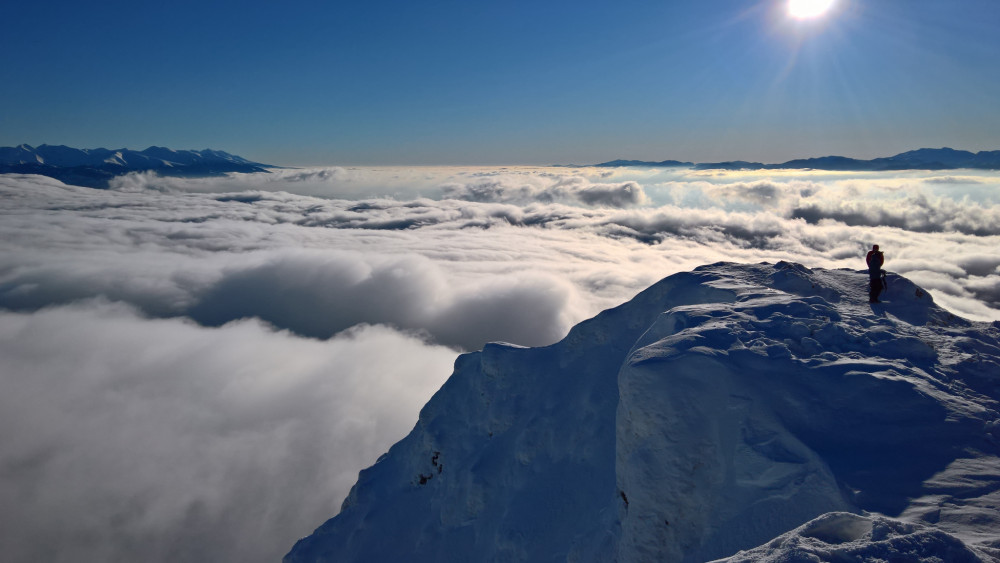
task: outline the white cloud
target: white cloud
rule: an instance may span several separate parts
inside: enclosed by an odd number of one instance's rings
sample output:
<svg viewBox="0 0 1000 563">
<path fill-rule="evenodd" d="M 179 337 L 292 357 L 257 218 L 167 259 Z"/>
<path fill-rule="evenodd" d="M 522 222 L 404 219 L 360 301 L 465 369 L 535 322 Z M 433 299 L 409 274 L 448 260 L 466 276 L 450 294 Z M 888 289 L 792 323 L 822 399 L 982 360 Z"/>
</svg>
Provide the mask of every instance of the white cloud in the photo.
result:
<svg viewBox="0 0 1000 563">
<path fill-rule="evenodd" d="M 528 272 L 514 272 L 501 276 L 463 281 L 449 278 L 438 264 L 418 255 L 365 255 L 358 252 L 293 250 L 275 254 L 269 253 L 259 264 L 224 271 L 221 278 L 198 298 L 197 302 L 184 313 L 204 325 L 215 326 L 241 318 L 255 317 L 303 335 L 325 339 L 358 324 L 378 323 L 426 333 L 436 342 L 465 349 L 476 349 L 489 340 L 506 340 L 528 345 L 545 345 L 555 342 L 567 332 L 576 316 L 567 312 L 575 287 L 553 276 Z"/>
<path fill-rule="evenodd" d="M 628 181 L 617 183 L 593 183 L 583 176 L 542 174 L 530 175 L 498 174 L 478 178 L 472 181 L 447 183 L 443 187 L 443 197 L 479 202 L 505 202 L 523 204 L 538 202 L 548 203 L 555 202 L 581 203 L 590 206 L 619 208 L 647 204 L 649 200 L 643 188 L 638 182 Z"/>
<path fill-rule="evenodd" d="M 5 430 L 0 449 L 0 524 L 4 537 L 4 559 L 10 561 L 145 561 L 210 560 L 275 561 L 293 544 L 335 511 L 359 472 L 411 428 L 421 406 L 448 376 L 454 353 L 384 327 L 362 326 L 329 341 L 308 340 L 270 330 L 251 320 L 210 330 L 179 319 L 148 320 L 119 305 L 90 302 L 26 314 L 0 313 L 0 363 L 4 392 L 0 396 L 0 421 Z"/>
<path fill-rule="evenodd" d="M 518 204 L 421 198 L 333 199 L 255 190 L 208 195 L 198 193 L 104 192 L 60 186 L 46 180 L 31 188 L 34 199 L 21 196 L 19 213 L 5 216 L 6 238 L 15 244 L 0 260 L 8 263 L 0 296 L 0 305 L 24 309 L 96 295 L 132 302 L 149 314 L 164 316 L 183 314 L 192 307 L 207 308 L 206 295 L 252 270 L 263 275 L 268 260 L 273 275 L 298 252 L 312 249 L 318 264 L 333 260 L 326 252 L 362 253 L 365 262 L 396 260 L 402 255 L 427 259 L 418 267 L 414 261 L 408 267 L 421 302 L 442 304 L 474 286 L 475 276 L 516 276 L 525 271 L 544 272 L 571 283 L 577 292 L 565 300 L 569 315 L 554 312 L 549 327 L 577 321 L 642 289 L 643 285 L 683 267 L 716 260 L 790 259 L 817 265 L 856 267 L 863 251 L 877 238 L 889 252 L 890 265 L 906 274 L 908 261 L 930 259 L 963 283 L 975 283 L 979 295 L 988 296 L 977 279 L 994 271 L 988 267 L 1000 207 L 980 205 L 960 191 L 947 197 L 904 189 L 890 178 L 817 180 L 811 177 L 724 181 L 660 182 L 653 189 L 687 193 L 675 201 L 697 201 L 693 207 L 679 203 L 616 209 L 547 201 L 554 186 L 571 186 L 576 192 L 602 185 L 625 185 L 642 179 L 636 171 L 622 184 L 593 183 L 591 171 L 578 178 L 563 170 L 530 169 L 481 171 L 432 169 L 421 174 L 443 181 L 439 188 L 462 178 L 501 180 L 543 187 L 524 192 L 545 199 Z M 416 304 L 397 308 L 393 315 L 379 313 L 378 303 L 372 300 L 357 320 L 423 328 L 434 327 L 434 314 L 410 311 Z M 580 279 L 603 267 L 618 270 L 631 280 L 617 292 L 595 295 Z M 354 171 L 360 177 L 388 177 L 388 170 Z M 320 284 L 302 290 L 318 301 L 325 293 Z M 397 295 L 405 295 L 407 283 L 395 286 Z M 766 204 L 760 207 L 744 207 L 748 201 Z M 376 289 L 375 279 L 361 286 Z"/>
<path fill-rule="evenodd" d="M 285 192 L 318 197 L 330 197 L 355 199 L 382 196 L 412 197 L 420 195 L 432 195 L 439 192 L 438 185 L 440 178 L 449 177 L 454 172 L 433 168 L 392 168 L 366 169 L 338 167 L 305 169 L 273 169 L 267 173 L 244 174 L 236 173 L 222 177 L 196 178 L 160 176 L 154 172 L 134 173 L 112 179 L 109 187 L 113 190 L 127 192 L 156 191 L 166 193 L 188 192 L 193 193 L 224 193 L 254 190 L 266 192 Z"/>
</svg>

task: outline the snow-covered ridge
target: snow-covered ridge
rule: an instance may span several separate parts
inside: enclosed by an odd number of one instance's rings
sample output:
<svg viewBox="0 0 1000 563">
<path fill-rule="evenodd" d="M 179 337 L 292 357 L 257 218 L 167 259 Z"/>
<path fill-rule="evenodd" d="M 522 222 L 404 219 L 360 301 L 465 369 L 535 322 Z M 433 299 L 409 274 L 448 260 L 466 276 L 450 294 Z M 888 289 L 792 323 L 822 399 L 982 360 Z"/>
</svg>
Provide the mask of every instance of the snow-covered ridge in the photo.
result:
<svg viewBox="0 0 1000 563">
<path fill-rule="evenodd" d="M 68 183 L 91 187 L 106 187 L 109 179 L 115 176 L 131 172 L 152 171 L 173 175 L 213 175 L 231 172 L 257 172 L 266 171 L 267 166 L 218 150 L 173 150 L 168 148 L 153 146 L 141 151 L 126 149 L 79 149 L 65 146 L 41 145 L 37 147 L 24 144 L 15 147 L 0 147 L 0 173 L 30 173 L 53 177 Z"/>
<path fill-rule="evenodd" d="M 965 321 L 936 306 L 928 293 L 902 277 L 891 275 L 883 305 L 867 304 L 865 271 L 814 269 L 790 263 L 746 265 L 720 263 L 668 277 L 622 305 L 577 325 L 562 342 L 539 349 L 496 344 L 458 358 L 452 377 L 425 406 L 413 431 L 360 476 L 338 515 L 294 546 L 285 561 L 711 561 L 842 560 L 846 557 L 918 560 L 997 561 L 1000 555 L 1000 325 Z"/>
</svg>

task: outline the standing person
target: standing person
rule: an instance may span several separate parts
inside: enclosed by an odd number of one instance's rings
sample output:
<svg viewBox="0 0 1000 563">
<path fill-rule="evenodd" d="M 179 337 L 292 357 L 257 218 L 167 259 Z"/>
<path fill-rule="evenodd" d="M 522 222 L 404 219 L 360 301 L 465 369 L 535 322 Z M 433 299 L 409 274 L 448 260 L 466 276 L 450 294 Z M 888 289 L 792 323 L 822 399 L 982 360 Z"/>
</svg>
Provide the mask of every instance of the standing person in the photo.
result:
<svg viewBox="0 0 1000 563">
<path fill-rule="evenodd" d="M 883 285 L 881 277 L 882 272 L 881 268 L 884 263 L 884 254 L 879 250 L 879 246 L 875 244 L 866 256 L 870 279 L 870 284 L 869 303 L 879 303 L 878 297 L 883 289 Z"/>
</svg>

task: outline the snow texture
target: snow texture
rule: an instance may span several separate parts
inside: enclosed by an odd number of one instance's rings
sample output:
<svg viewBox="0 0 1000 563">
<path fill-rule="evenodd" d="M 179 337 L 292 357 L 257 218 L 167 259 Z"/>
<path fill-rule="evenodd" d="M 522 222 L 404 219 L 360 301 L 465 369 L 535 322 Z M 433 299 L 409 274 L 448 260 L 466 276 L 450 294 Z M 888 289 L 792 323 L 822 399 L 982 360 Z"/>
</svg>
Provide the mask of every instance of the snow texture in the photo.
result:
<svg viewBox="0 0 1000 563">
<path fill-rule="evenodd" d="M 294 546 L 284 561 L 566 561 L 675 562 L 730 561 L 1000 561 L 1000 325 L 968 322 L 936 306 L 928 292 L 891 273 L 883 304 L 867 304 L 867 271 L 813 269 L 785 262 L 755 265 L 715 264 L 665 278 L 627 303 L 577 325 L 560 343 L 538 349 L 494 343 L 457 359 L 453 375 L 423 409 L 414 430 L 362 474 L 337 515 Z"/>
</svg>

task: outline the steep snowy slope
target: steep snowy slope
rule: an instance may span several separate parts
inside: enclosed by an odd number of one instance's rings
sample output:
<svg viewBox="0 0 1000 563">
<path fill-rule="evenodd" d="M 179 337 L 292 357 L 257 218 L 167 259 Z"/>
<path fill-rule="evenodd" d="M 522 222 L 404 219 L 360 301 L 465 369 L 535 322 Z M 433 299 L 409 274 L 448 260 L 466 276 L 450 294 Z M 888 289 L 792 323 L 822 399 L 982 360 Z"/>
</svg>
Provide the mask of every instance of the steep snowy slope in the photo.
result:
<svg viewBox="0 0 1000 563">
<path fill-rule="evenodd" d="M 867 304 L 864 272 L 811 270 L 793 263 L 748 265 L 716 264 L 666 278 L 629 302 L 576 326 L 564 340 L 550 347 L 529 349 L 495 343 L 458 359 L 453 376 L 424 408 L 413 431 L 360 476 L 338 515 L 295 545 L 285 561 L 704 561 L 731 556 L 730 561 L 840 560 L 848 554 L 991 561 L 1000 555 L 1000 328 L 964 321 L 935 306 L 930 295 L 903 278 L 892 276 L 884 305 Z"/>
</svg>

